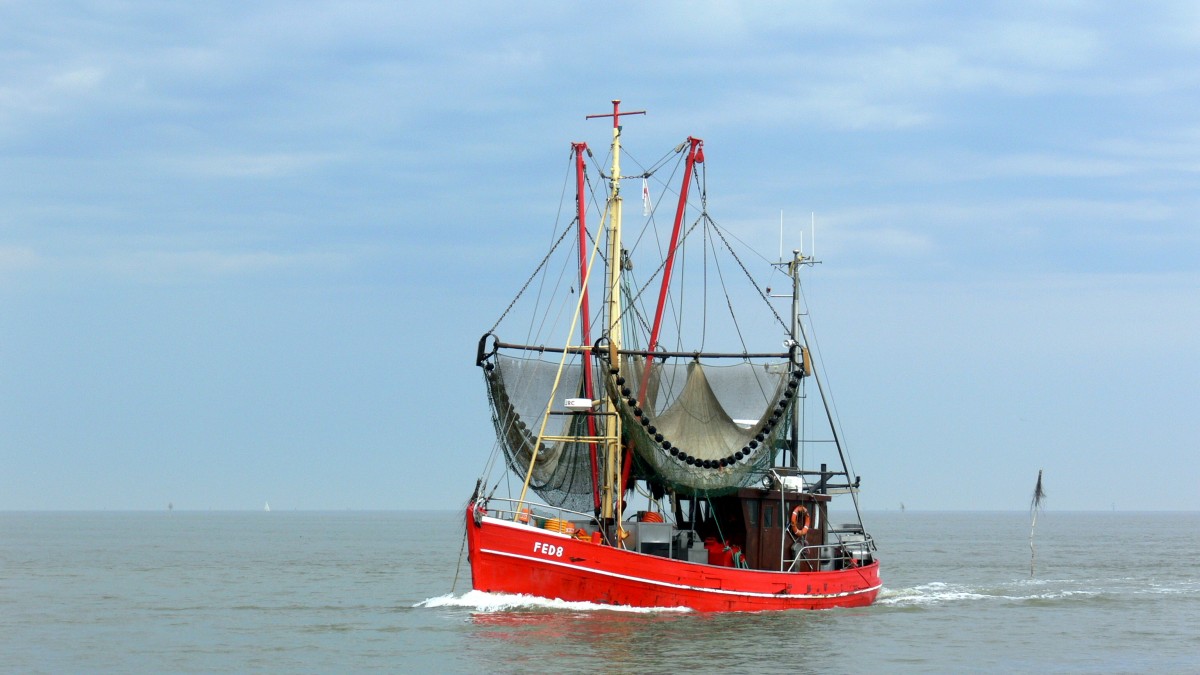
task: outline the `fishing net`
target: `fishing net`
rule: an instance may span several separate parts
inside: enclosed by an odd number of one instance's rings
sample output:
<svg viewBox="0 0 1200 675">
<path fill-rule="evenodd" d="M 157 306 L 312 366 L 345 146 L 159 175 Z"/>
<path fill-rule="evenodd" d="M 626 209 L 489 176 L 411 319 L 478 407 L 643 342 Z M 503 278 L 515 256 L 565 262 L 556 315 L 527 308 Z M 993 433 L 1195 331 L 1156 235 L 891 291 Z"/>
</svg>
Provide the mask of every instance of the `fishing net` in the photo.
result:
<svg viewBox="0 0 1200 675">
<path fill-rule="evenodd" d="M 624 435 L 652 478 L 684 495 L 719 495 L 756 483 L 771 464 L 772 454 L 781 441 L 801 373 L 789 360 L 760 363 L 745 361 L 729 365 L 702 364 L 698 359 L 663 362 L 657 359 L 647 374 L 644 356 L 624 356 L 617 377 L 607 377 L 608 393 L 622 418 Z M 593 500 L 592 453 L 603 467 L 605 449 L 602 444 L 552 438 L 575 435 L 596 435 L 600 428 L 589 428 L 588 415 L 571 413 L 564 408 L 565 398 L 599 398 L 602 394 L 596 385 L 591 392 L 583 392 L 582 357 L 570 356 L 554 393 L 554 382 L 560 363 L 528 350 L 520 357 L 497 353 L 491 356 L 485 371 L 494 424 L 510 469 L 520 476 L 531 475 L 530 486 L 546 503 L 578 511 L 591 511 Z M 551 398 L 553 402 L 541 443 L 536 441 Z"/>
<path fill-rule="evenodd" d="M 624 430 L 638 456 L 649 466 L 651 473 L 683 495 L 694 494 L 720 495 L 757 482 L 768 467 L 785 431 L 787 415 L 795 395 L 800 374 L 789 361 L 766 363 L 741 362 L 730 365 L 703 364 L 697 359 L 667 362 L 655 361 L 647 376 L 644 357 L 624 357 L 619 377 L 610 381 L 610 392 L 624 420 Z"/>
<path fill-rule="evenodd" d="M 594 447 L 599 463 L 603 467 L 605 449 L 602 444 L 544 439 L 537 445 L 538 434 L 547 411 L 547 403 L 554 396 L 552 411 L 546 422 L 545 436 L 591 435 L 586 415 L 565 413 L 565 398 L 599 398 L 599 391 L 583 392 L 582 362 L 578 356 L 569 358 L 558 385 L 558 393 L 554 393 L 554 383 L 560 362 L 531 356 L 519 357 L 497 354 L 487 363 L 495 367 L 484 369 L 495 428 L 510 469 L 523 479 L 527 472 L 536 447 L 537 451 L 529 486 L 548 504 L 581 512 L 591 512 L 594 506 L 591 455 Z"/>
</svg>

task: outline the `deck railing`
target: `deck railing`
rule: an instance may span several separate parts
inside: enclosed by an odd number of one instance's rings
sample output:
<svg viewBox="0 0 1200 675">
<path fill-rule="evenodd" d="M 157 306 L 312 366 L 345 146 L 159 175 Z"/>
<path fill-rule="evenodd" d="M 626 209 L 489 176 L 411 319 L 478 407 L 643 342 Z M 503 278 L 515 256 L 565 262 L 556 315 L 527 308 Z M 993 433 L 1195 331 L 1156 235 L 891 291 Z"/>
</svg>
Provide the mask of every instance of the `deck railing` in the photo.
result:
<svg viewBox="0 0 1200 675">
<path fill-rule="evenodd" d="M 486 499 L 481 499 L 476 503 L 486 508 L 486 515 L 504 520 L 513 521 L 533 527 L 546 528 L 548 524 L 554 525 L 555 521 L 559 523 L 570 523 L 573 528 L 585 527 L 589 532 L 602 531 L 600 523 L 594 515 L 564 508 L 500 497 L 494 497 Z M 559 531 L 564 534 L 574 534 L 574 528 L 570 531 Z"/>
<path fill-rule="evenodd" d="M 830 531 L 830 538 L 838 539 L 825 544 L 792 547 L 795 558 L 784 560 L 784 571 L 795 571 L 802 565 L 825 571 L 845 569 L 869 564 L 873 559 L 871 552 L 876 547 L 872 537 L 862 532 Z"/>
</svg>

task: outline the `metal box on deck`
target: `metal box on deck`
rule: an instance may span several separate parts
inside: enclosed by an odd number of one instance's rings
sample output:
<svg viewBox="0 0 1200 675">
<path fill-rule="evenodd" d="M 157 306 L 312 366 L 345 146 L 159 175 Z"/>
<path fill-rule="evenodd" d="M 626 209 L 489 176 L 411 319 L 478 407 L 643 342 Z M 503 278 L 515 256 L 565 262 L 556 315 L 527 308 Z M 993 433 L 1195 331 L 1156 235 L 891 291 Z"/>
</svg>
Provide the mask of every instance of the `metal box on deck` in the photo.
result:
<svg viewBox="0 0 1200 675">
<path fill-rule="evenodd" d="M 626 546 L 637 551 L 667 557 L 671 557 L 674 526 L 669 523 L 636 522 L 625 523 L 626 529 L 630 535 L 626 542 Z"/>
</svg>

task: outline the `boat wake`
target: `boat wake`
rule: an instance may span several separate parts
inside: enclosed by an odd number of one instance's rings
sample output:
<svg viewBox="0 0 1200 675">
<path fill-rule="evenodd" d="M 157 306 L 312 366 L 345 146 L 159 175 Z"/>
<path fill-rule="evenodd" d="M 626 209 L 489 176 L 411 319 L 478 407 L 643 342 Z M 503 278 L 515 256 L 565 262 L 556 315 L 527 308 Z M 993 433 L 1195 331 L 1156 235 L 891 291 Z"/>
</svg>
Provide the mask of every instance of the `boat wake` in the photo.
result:
<svg viewBox="0 0 1200 675">
<path fill-rule="evenodd" d="M 1058 581 L 1035 580 L 1015 582 L 988 587 L 978 587 L 961 584 L 933 582 L 908 588 L 896 589 L 883 588 L 876 603 L 883 606 L 906 607 L 916 607 L 975 601 L 1022 602 L 1051 601 L 1083 597 L 1093 597 L 1103 595 L 1101 591 L 1068 586 L 1077 586 L 1076 582 L 1062 580 Z"/>
<path fill-rule="evenodd" d="M 547 599 L 527 595 L 495 593 L 472 590 L 459 596 L 449 594 L 427 599 L 413 606 L 419 608 L 436 608 L 449 607 L 464 608 L 484 613 L 490 613 L 526 610 L 549 610 L 579 612 L 599 611 L 642 614 L 654 614 L 668 612 L 691 612 L 687 607 L 676 607 L 647 608 Z"/>
</svg>

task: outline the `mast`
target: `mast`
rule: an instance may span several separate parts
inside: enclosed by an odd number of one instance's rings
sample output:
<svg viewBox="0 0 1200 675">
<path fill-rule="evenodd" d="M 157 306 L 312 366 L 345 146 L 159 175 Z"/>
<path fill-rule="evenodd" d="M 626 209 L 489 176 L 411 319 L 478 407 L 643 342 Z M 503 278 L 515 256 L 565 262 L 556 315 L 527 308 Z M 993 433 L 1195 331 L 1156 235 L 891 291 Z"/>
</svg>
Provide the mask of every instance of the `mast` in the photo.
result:
<svg viewBox="0 0 1200 675">
<path fill-rule="evenodd" d="M 653 353 L 657 348 L 666 300 L 670 284 L 675 256 L 677 249 L 683 216 L 686 209 L 691 177 L 695 164 L 703 162 L 703 140 L 688 136 L 689 149 L 670 242 L 667 253 L 656 311 L 647 350 L 651 355 L 647 357 L 638 397 L 639 404 L 645 405 L 645 396 L 650 376 L 653 360 Z"/>
<path fill-rule="evenodd" d="M 619 111 L 620 99 L 612 100 L 613 108 L 612 113 L 589 115 L 584 119 L 613 117 L 611 153 L 610 186 L 607 211 L 609 215 L 608 257 L 609 271 L 607 294 L 609 348 L 614 368 L 619 366 L 617 355 L 622 344 L 621 319 L 620 281 L 624 261 L 621 243 L 622 201 L 620 193 L 620 116 L 625 115 L 645 114 L 645 111 Z M 623 489 L 620 485 L 620 431 L 616 416 L 611 416 L 606 427 L 606 434 L 609 450 L 606 454 L 606 460 L 602 514 L 606 521 L 619 515 L 619 509 L 614 508 L 616 500 L 621 498 Z"/>
<path fill-rule="evenodd" d="M 588 279 L 585 174 L 584 153 L 589 151 L 585 142 L 571 144 L 575 157 L 577 200 L 577 212 L 579 239 L 579 254 L 581 301 L 581 331 L 582 345 L 587 346 L 592 344 L 590 323 L 590 314 L 588 290 Z M 597 445 L 593 441 L 589 446 L 589 455 L 593 492 L 593 506 L 597 516 L 601 508 Z M 590 353 L 582 359 L 584 391 L 590 399 L 594 394 L 592 362 Z M 597 436 L 596 417 L 589 414 L 586 419 L 589 437 Z"/>
<path fill-rule="evenodd" d="M 800 312 L 799 301 L 800 292 L 799 281 L 799 269 L 805 259 L 802 253 L 798 250 L 793 250 L 793 259 L 789 265 L 789 270 L 792 281 L 791 316 L 791 339 L 801 350 L 801 358 L 805 359 L 806 343 L 801 340 Z M 789 463 L 791 468 L 799 468 L 800 420 L 800 410 L 798 404 L 793 406 L 791 418 L 792 434 Z M 806 365 L 802 362 L 802 368 Z"/>
</svg>

